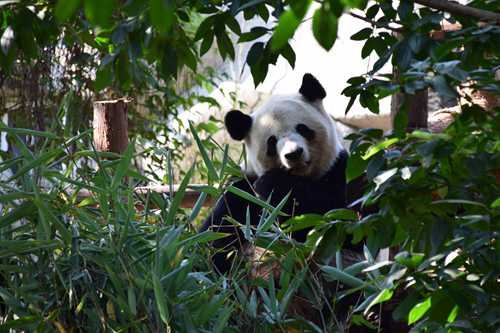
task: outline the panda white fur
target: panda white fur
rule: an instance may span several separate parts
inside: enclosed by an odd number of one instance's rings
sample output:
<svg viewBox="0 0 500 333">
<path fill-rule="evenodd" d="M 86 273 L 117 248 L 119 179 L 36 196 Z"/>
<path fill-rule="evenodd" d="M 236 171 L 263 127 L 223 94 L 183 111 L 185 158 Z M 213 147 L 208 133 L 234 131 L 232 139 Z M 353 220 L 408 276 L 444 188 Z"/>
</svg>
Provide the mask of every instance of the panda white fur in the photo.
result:
<svg viewBox="0 0 500 333">
<path fill-rule="evenodd" d="M 297 94 L 272 96 L 263 106 L 250 115 L 246 115 L 239 111 L 233 110 L 226 115 L 225 124 L 232 138 L 236 140 L 244 140 L 246 148 L 248 163 L 246 171 L 247 175 L 262 176 L 265 172 L 275 168 L 286 168 L 293 174 L 315 178 L 319 178 L 327 172 L 335 161 L 338 155 L 343 149 L 333 120 L 324 109 L 322 99 L 326 96 L 326 92 L 319 82 L 310 74 L 305 74 L 301 88 Z"/>
<path fill-rule="evenodd" d="M 322 101 L 326 94 L 325 90 L 314 76 L 305 73 L 298 94 L 282 96 L 272 96 L 266 104 L 250 115 L 234 110 L 229 112 L 225 118 L 225 125 L 231 137 L 236 140 L 243 140 L 246 147 L 248 164 L 246 170 L 246 179 L 236 181 L 232 185 L 249 193 L 271 200 L 271 204 L 276 205 L 290 192 L 290 197 L 283 210 L 290 215 L 298 215 L 312 213 L 323 214 L 332 209 L 346 207 L 346 188 L 345 173 L 347 154 L 343 149 L 333 121 L 323 108 Z M 204 222 L 201 231 L 210 229 L 231 235 L 212 243 L 218 250 L 213 259 L 214 264 L 219 272 L 224 273 L 229 270 L 231 263 L 226 257 L 227 253 L 235 248 L 239 249 L 245 242 L 242 232 L 225 218 L 229 215 L 240 223 L 245 224 L 248 210 L 253 226 L 258 223 L 262 211 L 260 207 L 230 192 L 226 192 L 216 205 L 211 214 Z M 295 240 L 304 241 L 309 230 L 303 230 L 292 234 Z"/>
</svg>

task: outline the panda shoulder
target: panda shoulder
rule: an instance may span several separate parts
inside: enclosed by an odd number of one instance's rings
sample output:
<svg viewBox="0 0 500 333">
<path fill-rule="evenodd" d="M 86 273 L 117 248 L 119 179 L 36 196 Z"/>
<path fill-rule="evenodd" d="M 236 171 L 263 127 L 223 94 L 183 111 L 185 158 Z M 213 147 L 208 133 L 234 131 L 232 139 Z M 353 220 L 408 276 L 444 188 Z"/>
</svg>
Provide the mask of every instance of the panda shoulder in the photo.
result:
<svg viewBox="0 0 500 333">
<path fill-rule="evenodd" d="M 347 161 L 349 157 L 348 152 L 344 149 L 343 149 L 338 153 L 337 157 L 334 162 L 328 173 L 328 174 L 332 175 L 337 175 L 344 174 L 346 170 L 347 166 Z"/>
<path fill-rule="evenodd" d="M 346 164 L 349 156 L 347 151 L 344 149 L 342 149 L 338 154 L 337 158 L 335 162 L 335 164 L 340 163 Z"/>
</svg>

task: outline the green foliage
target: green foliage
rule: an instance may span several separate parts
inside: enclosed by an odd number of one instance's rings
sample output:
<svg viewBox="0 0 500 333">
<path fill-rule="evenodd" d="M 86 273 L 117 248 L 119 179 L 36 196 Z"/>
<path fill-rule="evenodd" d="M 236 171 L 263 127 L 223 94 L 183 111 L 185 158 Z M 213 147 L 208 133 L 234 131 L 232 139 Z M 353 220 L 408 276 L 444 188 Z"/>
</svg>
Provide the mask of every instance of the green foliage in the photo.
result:
<svg viewBox="0 0 500 333">
<path fill-rule="evenodd" d="M 70 138 L 57 137 L 50 133 L 2 127 L 7 136 L 22 153 L 21 157 L 3 156 L 2 170 L 13 170 L 11 178 L 0 181 L 0 199 L 2 214 L 0 221 L 0 304 L 3 310 L 1 329 L 12 328 L 31 331 L 69 330 L 78 327 L 81 331 L 100 330 L 129 330 L 145 332 L 167 330 L 184 331 L 195 330 L 226 331 L 270 330 L 286 328 L 309 332 L 332 331 L 337 321 L 335 314 L 330 310 L 323 323 L 311 321 L 288 310 L 299 299 L 305 300 L 314 309 L 323 309 L 326 299 L 321 291 L 324 283 L 306 263 L 306 259 L 332 240 L 321 237 L 338 224 L 328 224 L 333 220 L 346 222 L 357 215 L 348 209 L 334 210 L 325 215 L 297 217 L 315 229 L 315 234 L 305 245 L 290 240 L 290 230 L 283 231 L 276 222 L 286 198 L 276 207 L 247 194 L 249 199 L 264 207 L 263 218 L 257 227 L 233 222 L 243 230 L 250 243 L 262 245 L 270 255 L 261 259 L 268 264 L 283 262 L 278 285 L 272 278 L 252 278 L 255 267 L 237 259 L 229 280 L 214 274 L 208 258 L 212 251 L 207 244 L 226 235 L 209 231 L 197 233 L 193 222 L 201 211 L 195 206 L 191 212 L 180 209 L 180 203 L 195 168 L 188 171 L 174 197 L 161 198 L 157 193 L 135 194 L 133 188 L 137 182 L 147 180 L 133 166 L 134 151 L 131 144 L 122 157 L 85 150 L 88 145 L 88 133 Z M 344 268 L 325 268 L 329 281 L 359 281 L 360 265 L 354 264 Z M 34 153 L 18 137 L 28 134 L 43 140 L 43 148 Z M 231 160 L 219 166 L 211 165 L 223 188 Z M 355 286 L 364 286 L 371 293 L 381 292 L 371 280 Z M 203 193 L 218 196 L 221 190 L 209 185 L 202 189 Z M 97 169 L 89 168 L 83 159 L 89 159 L 97 165 Z M 374 260 L 369 256 L 362 269 L 368 267 Z M 77 145 L 70 151 L 70 143 Z M 199 135 L 193 126 L 193 134 Z"/>
<path fill-rule="evenodd" d="M 391 270 L 402 272 L 397 278 L 386 277 L 393 285 L 407 288 L 412 304 L 409 308 L 404 299 L 399 307 L 406 306 L 405 310 L 395 310 L 411 324 L 418 323 L 418 328 L 433 331 L 452 328 L 456 321 L 480 331 L 491 331 L 498 323 L 491 317 L 499 307 L 498 298 L 498 247 L 495 240 L 500 226 L 498 222 L 499 210 L 492 205 L 497 199 L 500 188 L 497 177 L 500 164 L 498 146 L 500 131 L 497 120 L 500 110 L 487 112 L 476 106 L 469 106 L 444 133 L 438 134 L 416 131 L 403 137 L 384 139 L 365 133 L 353 136 L 355 151 L 369 160 L 369 164 L 377 159 L 382 160 L 372 172 L 373 184 L 362 199 L 362 203 L 367 205 L 377 203 L 379 207 L 378 213 L 367 216 L 350 228 L 353 233 L 366 238 L 367 244 L 372 250 L 397 245 L 400 251 L 395 257 Z M 411 287 L 405 287 L 404 281 L 412 281 Z"/>
<path fill-rule="evenodd" d="M 50 331 L 77 328 L 84 331 L 129 329 L 146 332 L 163 330 L 169 327 L 179 332 L 190 326 L 208 329 L 220 324 L 219 318 L 226 316 L 230 303 L 221 302 L 212 308 L 212 316 L 203 316 L 206 304 L 215 296 L 224 299 L 225 292 L 217 286 L 217 278 L 213 274 L 193 270 L 193 265 L 206 268 L 203 244 L 222 236 L 208 231 L 199 235 L 184 220 L 178 197 L 165 201 L 153 193 L 141 198 L 132 192 L 132 185 L 142 178 L 131 164 L 132 144 L 120 160 L 104 159 L 101 153 L 93 152 L 88 156 L 99 165 L 99 170 L 90 172 L 79 159 L 83 152 L 79 149 L 86 146 L 87 137 L 62 139 L 53 137 L 50 133 L 30 131 L 31 135 L 42 138 L 47 147 L 33 155 L 19 139 L 16 144 L 24 153 L 22 157 L 6 159 L 1 163 L 3 170 L 17 170 L 10 179 L 0 182 L 2 218 L 0 224 L 0 277 L 2 284 L 0 291 L 0 303 L 2 307 L 2 329 L 13 328 L 32 331 Z M 4 128 L 8 135 L 15 139 L 23 131 Z M 78 150 L 70 154 L 66 142 L 77 142 Z M 140 202 L 146 209 L 137 212 L 136 206 Z M 58 145 L 63 148 L 55 150 L 49 147 Z M 63 171 L 59 163 L 68 166 Z M 183 195 L 181 186 L 179 198 Z"/>
<path fill-rule="evenodd" d="M 94 0 L 75 1 L 60 0 L 56 2 L 41 1 L 28 10 L 29 2 L 8 2 L 2 6 L 6 9 L 0 25 L 3 52 L 0 56 L 0 64 L 4 70 L 10 70 L 15 59 L 34 59 L 41 48 L 56 44 L 57 40 L 63 40 L 67 48 L 78 47 L 84 49 L 90 47 L 97 51 L 92 62 L 87 60 L 82 64 L 91 67 L 99 67 L 97 83 L 90 88 L 98 92 L 109 86 L 121 93 L 131 93 L 134 88 L 156 86 L 155 75 L 166 82 L 176 77 L 179 71 L 186 67 L 195 72 L 201 55 L 205 54 L 215 42 L 222 58 L 235 59 L 232 35 L 238 36 L 241 43 L 264 37 L 269 31 L 274 33 L 261 45 L 259 54 L 246 58 L 256 84 L 262 83 L 267 73 L 268 65 L 275 64 L 280 54 L 294 67 L 295 58 L 289 42 L 311 6 L 312 0 L 289 1 L 290 8 L 285 10 L 285 3 L 278 1 L 253 1 L 220 3 L 211 1 L 194 3 L 187 1 L 153 0 L 149 1 L 128 1 L 120 4 L 113 0 L 98 1 Z M 321 46 L 328 50 L 332 47 L 336 39 L 338 19 L 343 12 L 351 8 L 365 9 L 365 1 L 324 2 L 313 18 L 314 35 Z M 278 22 L 273 32 L 264 27 L 254 27 L 248 32 L 243 32 L 235 16 L 240 13 L 248 20 L 259 15 L 266 23 L 269 19 L 270 13 Z M 201 23 L 196 20 L 200 15 L 204 18 Z M 31 26 L 35 29 L 25 30 L 25 26 Z"/>
<path fill-rule="evenodd" d="M 338 18 L 331 12 L 325 9 L 325 5 L 321 8 L 316 10 L 313 17 L 313 33 L 315 37 L 323 48 L 327 50 L 331 49 L 335 41 L 337 36 L 338 24 Z"/>
<path fill-rule="evenodd" d="M 393 318 L 413 324 L 415 331 L 471 331 L 494 331 L 498 326 L 498 294 L 498 247 L 495 241 L 500 226 L 497 222 L 499 213 L 494 204 L 499 192 L 498 173 L 500 162 L 498 152 L 499 129 L 498 125 L 499 109 L 486 111 L 474 104 L 461 106 L 462 113 L 444 133 L 436 134 L 421 131 L 405 134 L 407 107 L 403 104 L 395 120 L 393 133 L 384 137 L 381 131 L 367 130 L 352 136 L 351 156 L 348 162 L 348 181 L 365 174 L 371 186 L 358 203 L 367 206 L 375 204 L 380 208 L 377 213 L 366 216 L 349 229 L 357 240 L 365 238 L 369 248 L 375 252 L 384 247 L 397 247 L 398 251 L 390 269 L 395 275 L 386 274 L 380 277 L 391 283 L 387 287 L 404 290 L 405 296 L 393 312 Z M 464 27 L 458 31 L 448 32 L 443 39 L 431 39 L 432 31 L 438 29 L 444 14 L 424 8 L 414 10 L 412 2 L 402 1 L 396 9 L 390 1 L 373 5 L 366 13 L 366 18 L 373 19 L 378 11 L 382 10 L 385 18 L 354 34 L 352 40 L 366 40 L 361 55 L 366 56 L 375 51 L 379 58 L 368 73 L 351 79 L 343 94 L 351 98 L 347 111 L 357 97 L 363 105 L 375 113 L 378 109 L 378 99 L 396 92 L 412 94 L 431 87 L 444 99 L 457 99 L 458 93 L 454 87 L 468 87 L 473 90 L 487 91 L 494 96 L 500 96 L 500 87 L 494 78 L 500 54 L 494 45 L 499 42 L 500 34 L 497 26 L 477 26 L 475 21 L 465 17 L 455 17 Z M 391 59 L 396 75 L 379 74 L 380 68 Z M 399 19 L 400 38 L 396 39 L 382 29 L 395 29 L 394 19 Z"/>
</svg>

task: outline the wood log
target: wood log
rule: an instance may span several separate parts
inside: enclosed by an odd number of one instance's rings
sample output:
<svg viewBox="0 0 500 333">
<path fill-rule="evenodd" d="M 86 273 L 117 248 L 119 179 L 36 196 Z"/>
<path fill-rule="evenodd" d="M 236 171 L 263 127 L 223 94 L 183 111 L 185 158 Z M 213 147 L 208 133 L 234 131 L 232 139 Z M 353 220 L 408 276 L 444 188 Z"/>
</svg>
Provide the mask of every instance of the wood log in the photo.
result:
<svg viewBox="0 0 500 333">
<path fill-rule="evenodd" d="M 127 107 L 127 100 L 123 99 L 116 99 L 118 100 L 98 101 L 93 103 L 94 112 L 93 113 L 94 144 L 96 151 L 111 152 L 122 154 L 128 146 L 128 130 Z"/>
</svg>

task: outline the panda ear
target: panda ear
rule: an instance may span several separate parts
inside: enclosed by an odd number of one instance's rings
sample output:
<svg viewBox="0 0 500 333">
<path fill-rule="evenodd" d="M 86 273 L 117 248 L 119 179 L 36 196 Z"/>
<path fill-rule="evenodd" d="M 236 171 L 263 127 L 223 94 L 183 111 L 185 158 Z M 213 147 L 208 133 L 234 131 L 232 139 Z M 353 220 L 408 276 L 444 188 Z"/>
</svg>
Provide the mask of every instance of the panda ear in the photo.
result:
<svg viewBox="0 0 500 333">
<path fill-rule="evenodd" d="M 299 90 L 299 93 L 310 102 L 313 102 L 317 100 L 323 100 L 326 96 L 326 91 L 316 78 L 310 73 L 306 73 L 303 77 L 302 84 Z"/>
<path fill-rule="evenodd" d="M 246 137 L 249 132 L 252 125 L 252 118 L 248 115 L 245 114 L 238 110 L 232 110 L 226 114 L 224 122 L 225 126 L 231 137 L 235 140 L 242 140 Z"/>
</svg>

